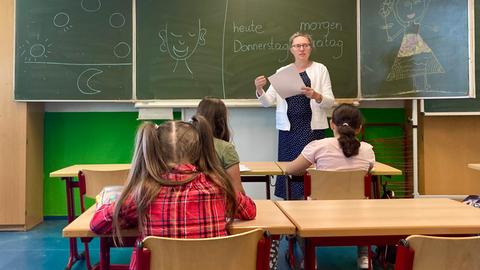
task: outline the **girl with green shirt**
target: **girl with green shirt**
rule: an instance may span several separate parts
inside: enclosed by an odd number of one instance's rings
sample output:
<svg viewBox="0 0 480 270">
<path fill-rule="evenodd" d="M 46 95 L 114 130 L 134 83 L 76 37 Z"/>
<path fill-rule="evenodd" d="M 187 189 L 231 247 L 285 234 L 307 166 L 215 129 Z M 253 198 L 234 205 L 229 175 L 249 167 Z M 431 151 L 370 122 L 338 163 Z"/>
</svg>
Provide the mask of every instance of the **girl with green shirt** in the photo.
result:
<svg viewBox="0 0 480 270">
<path fill-rule="evenodd" d="M 246 194 L 242 185 L 240 176 L 239 157 L 234 145 L 230 141 L 230 131 L 228 127 L 227 108 L 221 99 L 210 97 L 204 97 L 199 104 L 197 108 L 197 114 L 203 116 L 211 125 L 214 137 L 214 142 L 215 150 L 220 161 L 227 174 L 229 175 L 232 181 L 232 185 L 236 193 L 237 191 Z"/>
</svg>

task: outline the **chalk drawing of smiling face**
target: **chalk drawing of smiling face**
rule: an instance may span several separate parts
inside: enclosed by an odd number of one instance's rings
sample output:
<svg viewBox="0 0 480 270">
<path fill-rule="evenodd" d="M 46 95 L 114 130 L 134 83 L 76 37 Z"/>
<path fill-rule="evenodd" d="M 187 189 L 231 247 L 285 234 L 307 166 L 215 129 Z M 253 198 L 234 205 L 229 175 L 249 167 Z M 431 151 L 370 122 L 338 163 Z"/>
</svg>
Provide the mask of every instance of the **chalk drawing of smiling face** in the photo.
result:
<svg viewBox="0 0 480 270">
<path fill-rule="evenodd" d="M 198 25 L 194 25 L 191 31 L 176 31 L 169 28 L 167 23 L 164 29 L 160 30 L 159 36 L 162 41 L 160 47 L 160 51 L 164 52 L 168 52 L 169 56 L 173 59 L 177 61 L 174 70 L 175 71 L 179 61 L 184 61 L 190 73 L 192 73 L 186 61 L 189 58 L 195 53 L 198 47 L 205 45 L 205 41 L 206 29 L 201 27 L 201 19 L 198 20 Z"/>
<path fill-rule="evenodd" d="M 414 22 L 419 23 L 422 19 L 427 8 L 429 0 L 397 0 L 395 3 L 395 15 L 400 23 L 405 24 Z"/>
<path fill-rule="evenodd" d="M 168 43 L 169 51 L 171 51 L 175 57 L 175 59 L 181 60 L 188 59 L 193 53 L 198 45 L 198 33 L 189 32 L 186 34 L 178 34 L 171 32 L 168 35 Z"/>
</svg>

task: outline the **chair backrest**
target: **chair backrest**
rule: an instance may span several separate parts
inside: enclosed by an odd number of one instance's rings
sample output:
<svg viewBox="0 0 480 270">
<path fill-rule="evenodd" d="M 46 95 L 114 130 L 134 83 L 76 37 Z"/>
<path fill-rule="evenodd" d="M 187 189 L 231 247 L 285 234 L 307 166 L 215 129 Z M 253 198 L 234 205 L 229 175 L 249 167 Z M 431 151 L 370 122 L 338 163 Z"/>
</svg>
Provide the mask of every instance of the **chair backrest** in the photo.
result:
<svg viewBox="0 0 480 270">
<path fill-rule="evenodd" d="M 195 239 L 183 239 L 149 236 L 144 239 L 137 249 L 139 269 L 161 270 L 189 270 L 193 269 L 204 270 L 252 270 L 257 269 L 257 253 L 259 242 L 264 235 L 264 231 L 260 229 L 256 229 L 243 233 L 222 237 Z M 264 252 L 264 261 L 268 262 L 268 247 L 266 252 Z M 146 257 L 149 257 L 150 263 L 146 263 Z M 150 255 L 145 257 L 145 252 Z M 268 263 L 263 265 L 268 266 Z"/>
<path fill-rule="evenodd" d="M 336 171 L 327 171 L 312 169 L 307 170 L 309 176 L 305 177 L 305 181 L 310 181 L 310 183 L 305 183 L 306 189 L 310 188 L 310 199 L 319 200 L 352 199 L 363 199 L 368 197 L 365 195 L 370 193 L 370 183 L 369 179 L 366 179 L 367 172 L 362 170 Z M 308 195 L 308 191 L 306 191 L 306 195 Z"/>
<path fill-rule="evenodd" d="M 79 183 L 80 198 L 81 204 L 82 212 L 85 211 L 84 197 L 95 198 L 101 191 L 104 187 L 109 186 L 123 186 L 128 178 L 129 169 L 123 169 L 119 170 L 81 170 L 78 175 Z"/>
<path fill-rule="evenodd" d="M 422 270 L 426 269 L 445 270 L 449 269 L 462 270 L 480 269 L 480 257 L 479 253 L 480 247 L 480 236 L 464 237 L 441 237 L 417 235 L 408 236 L 406 240 L 408 246 L 407 248 L 411 254 L 408 256 L 402 256 L 398 251 L 397 256 L 396 269 L 407 269 Z M 410 260 L 408 263 L 404 260 Z M 413 265 L 411 261 L 413 258 Z"/>
</svg>

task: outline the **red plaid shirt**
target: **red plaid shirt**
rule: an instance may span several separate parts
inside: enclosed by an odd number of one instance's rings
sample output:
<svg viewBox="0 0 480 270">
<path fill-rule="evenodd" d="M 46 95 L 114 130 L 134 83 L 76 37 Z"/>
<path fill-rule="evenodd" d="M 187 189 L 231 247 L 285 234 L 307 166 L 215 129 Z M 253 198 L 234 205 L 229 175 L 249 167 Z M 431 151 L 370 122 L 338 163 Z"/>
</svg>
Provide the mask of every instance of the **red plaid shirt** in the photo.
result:
<svg viewBox="0 0 480 270">
<path fill-rule="evenodd" d="M 203 173 L 199 173 L 193 180 L 183 185 L 175 186 L 161 186 L 157 197 L 148 208 L 143 230 L 147 234 L 138 238 L 152 235 L 156 236 L 178 238 L 202 238 L 227 236 L 226 201 L 224 193 L 210 180 Z M 98 234 L 108 234 L 112 232 L 112 218 L 115 204 L 103 205 L 97 210 L 92 219 L 90 225 L 92 231 Z M 256 207 L 253 201 L 244 194 L 236 193 L 238 210 L 235 218 L 249 220 L 254 219 L 256 215 Z M 120 214 L 120 218 L 125 227 L 133 227 L 137 225 L 137 208 L 133 200 L 129 199 L 123 204 Z M 192 175 L 177 173 L 171 173 L 164 177 L 170 180 L 182 181 Z M 176 167 L 177 171 L 196 171 L 195 166 L 187 164 Z M 136 258 L 134 251 L 129 268 L 134 269 Z"/>
</svg>

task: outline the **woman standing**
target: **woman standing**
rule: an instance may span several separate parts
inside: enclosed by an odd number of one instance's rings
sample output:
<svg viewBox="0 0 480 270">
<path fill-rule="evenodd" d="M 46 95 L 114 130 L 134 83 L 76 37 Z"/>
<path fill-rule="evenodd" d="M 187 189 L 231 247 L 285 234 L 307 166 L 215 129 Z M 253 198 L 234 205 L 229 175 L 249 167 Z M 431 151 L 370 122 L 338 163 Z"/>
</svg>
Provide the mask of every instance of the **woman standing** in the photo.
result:
<svg viewBox="0 0 480 270">
<path fill-rule="evenodd" d="M 332 90 L 329 74 L 327 69 L 323 64 L 309 60 L 312 49 L 312 40 L 311 36 L 305 33 L 296 32 L 292 35 L 289 40 L 291 46 L 290 51 L 294 57 L 294 62 L 277 70 L 277 72 L 292 65 L 294 65 L 303 81 L 306 86 L 302 88 L 303 92 L 302 94 L 290 97 L 285 99 L 281 98 L 271 84 L 265 93 L 263 89 L 267 82 L 265 76 L 260 76 L 255 79 L 256 95 L 263 106 L 266 107 L 276 104 L 276 127 L 279 131 L 278 146 L 278 161 L 292 161 L 299 155 L 304 147 L 311 141 L 321 139 L 325 137 L 325 130 L 328 126 L 326 109 L 330 109 L 334 103 L 334 97 Z M 287 198 L 286 189 L 286 176 L 281 176 L 277 178 L 275 189 L 275 195 L 283 198 Z M 291 186 L 291 198 L 296 199 L 303 198 L 303 182 L 293 182 Z"/>
</svg>

